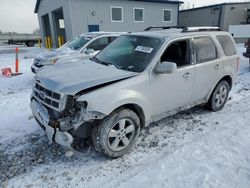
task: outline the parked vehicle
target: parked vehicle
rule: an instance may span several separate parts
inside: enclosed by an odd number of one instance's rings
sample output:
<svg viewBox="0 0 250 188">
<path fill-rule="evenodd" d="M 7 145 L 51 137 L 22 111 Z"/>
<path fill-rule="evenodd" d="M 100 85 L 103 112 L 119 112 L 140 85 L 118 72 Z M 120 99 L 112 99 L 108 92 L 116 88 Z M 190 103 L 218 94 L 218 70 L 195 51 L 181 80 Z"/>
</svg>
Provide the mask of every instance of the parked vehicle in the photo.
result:
<svg viewBox="0 0 250 188">
<path fill-rule="evenodd" d="M 154 31 L 149 31 L 127 34 L 119 37 L 97 55 L 89 60 L 74 63 L 61 64 L 48 70 L 41 70 L 37 75 L 31 99 L 31 108 L 35 118 L 41 127 L 45 130 L 50 141 L 54 141 L 60 145 L 70 147 L 75 137 L 92 138 L 93 144 L 96 150 L 101 152 L 108 157 L 115 158 L 126 154 L 133 145 L 141 130 L 152 122 L 157 121 L 165 117 L 200 104 L 206 104 L 213 111 L 221 110 L 227 101 L 229 92 L 233 85 L 239 65 L 239 58 L 234 41 L 228 32 L 217 31 L 213 28 L 186 28 L 182 29 L 165 29 Z"/>
<path fill-rule="evenodd" d="M 244 53 L 243 54 L 244 57 L 249 58 L 249 66 L 250 64 L 250 37 L 246 43 L 245 41 L 245 44 L 246 52 Z"/>
<path fill-rule="evenodd" d="M 24 45 L 26 45 L 28 47 L 34 47 L 34 45 L 42 41 L 39 40 L 41 40 L 39 35 L 33 34 L 28 34 L 12 33 L 0 33 L 0 42 L 2 42 L 6 44 Z"/>
<path fill-rule="evenodd" d="M 37 38 L 36 39 L 34 38 L 32 39 L 12 39 L 8 40 L 8 44 L 17 44 L 21 45 L 19 44 L 24 44 L 28 47 L 34 47 L 36 43 L 37 44 L 39 43 L 37 42 L 41 39 Z"/>
<path fill-rule="evenodd" d="M 79 60 L 84 58 L 88 58 L 92 57 L 98 53 L 98 52 L 104 48 L 120 35 L 125 33 L 98 32 L 89 32 L 91 33 L 86 33 L 74 38 L 66 43 L 61 47 L 57 49 L 45 52 L 39 54 L 35 57 L 34 62 L 31 68 L 32 73 L 37 73 L 38 70 L 43 67 L 53 65 L 57 63 L 57 61 L 65 62 L 65 61 L 69 62 Z"/>
</svg>

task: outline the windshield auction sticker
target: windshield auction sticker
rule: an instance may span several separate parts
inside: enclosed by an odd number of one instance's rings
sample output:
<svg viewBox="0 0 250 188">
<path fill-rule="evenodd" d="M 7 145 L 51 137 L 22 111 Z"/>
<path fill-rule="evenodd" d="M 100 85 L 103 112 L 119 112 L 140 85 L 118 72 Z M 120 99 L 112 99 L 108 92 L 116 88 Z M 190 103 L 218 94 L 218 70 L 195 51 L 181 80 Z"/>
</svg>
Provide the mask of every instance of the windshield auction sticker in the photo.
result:
<svg viewBox="0 0 250 188">
<path fill-rule="evenodd" d="M 149 54 L 152 53 L 153 49 L 153 48 L 141 46 L 137 46 L 135 50 L 136 51 L 147 53 Z"/>
</svg>

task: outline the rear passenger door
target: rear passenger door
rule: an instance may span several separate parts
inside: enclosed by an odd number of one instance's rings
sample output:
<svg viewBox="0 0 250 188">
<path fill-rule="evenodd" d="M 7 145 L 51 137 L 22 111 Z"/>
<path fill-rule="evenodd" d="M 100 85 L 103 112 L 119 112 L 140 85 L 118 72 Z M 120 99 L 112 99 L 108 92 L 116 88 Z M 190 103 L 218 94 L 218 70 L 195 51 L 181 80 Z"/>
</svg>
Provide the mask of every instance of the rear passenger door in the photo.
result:
<svg viewBox="0 0 250 188">
<path fill-rule="evenodd" d="M 209 94 L 211 90 L 212 90 L 220 76 L 221 75 L 223 75 L 223 65 L 222 60 L 218 57 L 220 57 L 218 50 L 212 38 L 208 36 L 205 36 L 201 37 L 197 37 L 193 38 L 192 43 L 194 51 L 195 61 L 195 68 L 196 74 L 194 84 L 193 93 L 191 101 L 192 103 L 197 102 L 203 102 L 203 101 Z"/>
</svg>

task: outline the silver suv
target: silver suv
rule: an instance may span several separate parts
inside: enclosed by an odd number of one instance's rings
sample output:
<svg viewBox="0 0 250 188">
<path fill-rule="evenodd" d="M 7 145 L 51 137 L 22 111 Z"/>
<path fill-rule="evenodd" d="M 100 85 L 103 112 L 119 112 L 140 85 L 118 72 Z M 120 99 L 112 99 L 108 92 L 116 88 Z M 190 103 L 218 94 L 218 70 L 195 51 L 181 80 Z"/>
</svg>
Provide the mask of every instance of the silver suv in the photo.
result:
<svg viewBox="0 0 250 188">
<path fill-rule="evenodd" d="M 69 41 L 59 48 L 49 51 L 44 52 L 37 55 L 35 57 L 33 65 L 31 67 L 31 71 L 36 74 L 42 67 L 45 67 L 54 65 L 59 62 L 67 62 L 69 63 L 73 61 L 78 61 L 82 59 L 86 59 L 95 56 L 97 53 L 108 45 L 115 39 L 120 35 L 125 33 L 105 32 L 88 32 L 90 33 L 85 33 L 73 38 Z"/>
<path fill-rule="evenodd" d="M 239 65 L 239 57 L 233 40 L 228 32 L 217 31 L 213 28 L 166 28 L 155 30 L 127 34 L 119 37 L 92 59 L 71 64 L 62 64 L 55 68 L 39 71 L 36 80 L 31 100 L 31 108 L 34 116 L 40 125 L 46 132 L 50 142 L 55 142 L 63 146 L 71 147 L 74 137 L 91 138 L 96 149 L 109 157 L 114 158 L 122 156 L 131 148 L 139 134 L 141 129 L 153 122 L 165 117 L 200 104 L 206 104 L 213 111 L 221 110 L 227 101 L 229 92 L 234 82 Z"/>
</svg>

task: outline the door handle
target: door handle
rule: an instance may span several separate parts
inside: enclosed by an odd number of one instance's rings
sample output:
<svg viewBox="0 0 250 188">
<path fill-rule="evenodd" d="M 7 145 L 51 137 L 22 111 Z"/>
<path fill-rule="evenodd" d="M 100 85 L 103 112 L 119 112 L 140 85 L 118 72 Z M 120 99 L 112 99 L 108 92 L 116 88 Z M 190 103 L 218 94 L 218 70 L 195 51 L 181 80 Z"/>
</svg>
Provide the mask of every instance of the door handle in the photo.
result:
<svg viewBox="0 0 250 188">
<path fill-rule="evenodd" d="M 219 64 L 216 64 L 214 67 L 214 69 L 219 69 Z"/>
<path fill-rule="evenodd" d="M 183 76 L 183 78 L 189 78 L 192 74 L 188 72 L 186 72 Z"/>
</svg>

